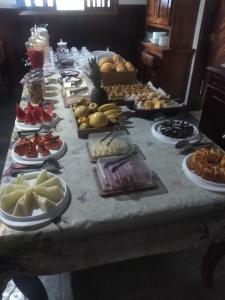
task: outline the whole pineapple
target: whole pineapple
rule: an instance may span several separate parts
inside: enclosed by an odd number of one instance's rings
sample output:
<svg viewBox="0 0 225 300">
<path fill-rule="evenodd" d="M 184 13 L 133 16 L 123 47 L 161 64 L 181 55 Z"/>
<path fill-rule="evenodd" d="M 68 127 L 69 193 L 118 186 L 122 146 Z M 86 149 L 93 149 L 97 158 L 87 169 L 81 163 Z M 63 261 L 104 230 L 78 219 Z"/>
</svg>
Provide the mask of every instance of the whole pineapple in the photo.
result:
<svg viewBox="0 0 225 300">
<path fill-rule="evenodd" d="M 91 96 L 91 101 L 96 103 L 100 106 L 106 103 L 107 103 L 108 99 L 106 91 L 101 86 L 101 72 L 98 64 L 96 58 L 89 60 L 89 65 L 91 69 L 91 71 L 90 78 L 93 84 L 94 88 L 92 89 Z"/>
</svg>

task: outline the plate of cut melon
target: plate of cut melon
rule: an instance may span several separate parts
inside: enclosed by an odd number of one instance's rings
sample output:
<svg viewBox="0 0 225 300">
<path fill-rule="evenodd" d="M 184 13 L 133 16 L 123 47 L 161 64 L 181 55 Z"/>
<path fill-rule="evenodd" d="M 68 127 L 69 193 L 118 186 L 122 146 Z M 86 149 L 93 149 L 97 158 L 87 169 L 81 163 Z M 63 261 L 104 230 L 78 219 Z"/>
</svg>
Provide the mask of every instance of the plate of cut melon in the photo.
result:
<svg viewBox="0 0 225 300">
<path fill-rule="evenodd" d="M 15 124 L 17 128 L 17 129 L 25 131 L 28 130 L 39 130 L 42 124 L 46 124 L 51 126 L 53 127 L 58 123 L 59 119 L 57 115 L 53 111 L 53 105 L 51 104 L 46 105 L 48 106 L 43 106 L 41 103 L 37 105 L 31 104 L 29 101 L 27 108 L 21 108 L 17 103 L 16 106 L 16 117 Z"/>
<path fill-rule="evenodd" d="M 64 180 L 58 176 L 49 172 L 42 170 L 43 171 L 28 173 L 23 175 L 19 174 L 16 179 L 5 185 L 0 188 L 0 220 L 9 227 L 20 230 L 33 230 L 38 229 L 49 224 L 56 218 L 63 214 L 68 207 L 70 202 L 70 192 Z"/>
</svg>

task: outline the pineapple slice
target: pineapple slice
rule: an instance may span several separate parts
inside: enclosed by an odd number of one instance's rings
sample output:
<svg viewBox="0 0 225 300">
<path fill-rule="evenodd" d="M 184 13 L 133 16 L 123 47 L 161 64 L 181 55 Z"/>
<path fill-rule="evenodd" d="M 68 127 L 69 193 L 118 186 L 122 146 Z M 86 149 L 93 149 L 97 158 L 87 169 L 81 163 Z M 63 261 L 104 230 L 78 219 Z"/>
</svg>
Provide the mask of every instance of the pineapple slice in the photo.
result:
<svg viewBox="0 0 225 300">
<path fill-rule="evenodd" d="M 42 183 L 43 182 L 48 180 L 48 175 L 46 170 L 42 170 L 38 176 L 36 180 L 36 183 L 34 184 L 38 185 Z"/>
<path fill-rule="evenodd" d="M 57 186 L 46 187 L 34 186 L 34 191 L 39 195 L 43 197 L 45 197 L 57 203 L 58 202 L 62 199 L 64 194 L 62 190 Z"/>
</svg>

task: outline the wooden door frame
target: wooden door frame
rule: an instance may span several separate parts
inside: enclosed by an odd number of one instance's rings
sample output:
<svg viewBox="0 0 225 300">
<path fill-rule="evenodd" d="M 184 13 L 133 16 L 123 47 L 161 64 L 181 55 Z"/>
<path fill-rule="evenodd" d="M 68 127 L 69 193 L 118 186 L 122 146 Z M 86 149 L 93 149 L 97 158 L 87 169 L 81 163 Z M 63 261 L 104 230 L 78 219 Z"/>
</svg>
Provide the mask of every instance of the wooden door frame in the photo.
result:
<svg viewBox="0 0 225 300">
<path fill-rule="evenodd" d="M 201 93 L 203 85 L 203 81 L 206 73 L 206 69 L 211 46 L 211 43 L 209 38 L 211 33 L 213 32 L 214 26 L 218 16 L 218 10 L 220 6 L 221 0 L 206 0 L 204 10 L 201 26 L 199 37 L 198 44 L 195 54 L 195 61 L 191 80 L 190 89 L 188 97 L 187 106 L 189 110 L 199 110 L 201 107 Z"/>
</svg>

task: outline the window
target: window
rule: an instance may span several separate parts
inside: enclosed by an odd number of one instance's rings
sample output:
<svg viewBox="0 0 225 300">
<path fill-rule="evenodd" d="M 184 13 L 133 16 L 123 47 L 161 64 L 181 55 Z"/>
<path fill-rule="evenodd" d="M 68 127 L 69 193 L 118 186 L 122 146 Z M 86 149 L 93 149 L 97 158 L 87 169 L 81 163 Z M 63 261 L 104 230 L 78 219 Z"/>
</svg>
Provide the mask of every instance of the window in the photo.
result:
<svg viewBox="0 0 225 300">
<path fill-rule="evenodd" d="M 113 10 L 117 7 L 118 3 L 118 0 L 18 0 L 17 2 L 19 7 L 23 10 L 29 11 L 31 11 L 29 10 L 46 12 L 51 11 L 84 11 L 99 11 L 103 10 L 107 11 Z"/>
</svg>

